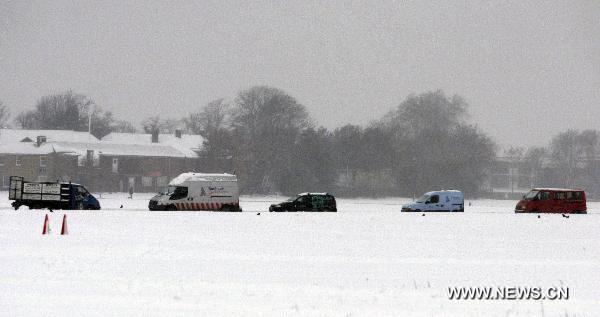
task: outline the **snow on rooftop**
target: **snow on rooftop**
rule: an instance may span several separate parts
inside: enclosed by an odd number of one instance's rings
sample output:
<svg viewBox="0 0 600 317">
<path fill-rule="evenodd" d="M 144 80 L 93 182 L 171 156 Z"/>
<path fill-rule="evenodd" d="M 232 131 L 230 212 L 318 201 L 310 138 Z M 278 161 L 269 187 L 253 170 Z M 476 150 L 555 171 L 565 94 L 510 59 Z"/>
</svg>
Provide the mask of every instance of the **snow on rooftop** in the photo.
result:
<svg viewBox="0 0 600 317">
<path fill-rule="evenodd" d="M 101 143 L 88 143 L 66 142 L 58 142 L 54 145 L 55 151 L 65 153 L 72 152 L 81 155 L 86 155 L 88 150 L 93 150 L 96 155 L 113 156 L 138 156 L 161 157 L 176 157 L 180 158 L 189 157 L 196 157 L 195 152 L 188 153 L 184 153 L 171 146 L 158 144 L 118 144 L 99 142 Z"/>
<path fill-rule="evenodd" d="M 546 190 L 544 191 L 583 191 L 583 189 L 571 188 L 572 189 L 564 188 L 533 188 L 532 190 L 538 191 L 542 190 L 542 191 Z"/>
<path fill-rule="evenodd" d="M 27 138 L 34 142 L 36 142 L 38 136 L 46 136 L 46 142 L 79 142 L 96 143 L 100 141 L 97 138 L 87 132 L 74 131 L 70 130 L 32 130 L 10 129 L 0 129 L 0 144 L 7 144 L 30 143 L 28 142 L 20 142 Z"/>
<path fill-rule="evenodd" d="M 187 181 L 189 182 L 212 181 L 237 181 L 237 176 L 232 174 L 224 173 L 220 174 L 212 173 L 197 173 L 189 172 L 187 173 L 183 173 L 178 176 L 172 180 L 169 184 L 171 186 L 179 185 Z"/>
<path fill-rule="evenodd" d="M 198 135 L 183 135 L 179 138 L 170 134 L 159 134 L 159 143 L 152 143 L 150 134 L 118 133 L 112 133 L 108 135 L 101 141 L 87 132 L 82 132 L 66 130 L 34 130 L 0 129 L 0 153 L 7 154 L 24 154 L 39 155 L 48 154 L 53 152 L 83 156 L 87 155 L 87 150 L 93 150 L 95 155 L 163 157 L 176 157 L 180 158 L 191 157 L 197 157 L 204 139 Z M 38 136 L 46 136 L 46 141 L 38 147 L 36 143 Z"/>
<path fill-rule="evenodd" d="M 175 136 L 174 134 L 159 134 L 158 139 L 158 143 L 152 143 L 152 138 L 151 134 L 127 133 L 111 133 L 102 138 L 101 143 L 126 144 L 151 145 L 160 145 L 172 147 L 189 157 L 197 157 L 197 152 L 201 149 L 204 140 L 202 136 L 198 135 L 182 134 L 180 138 Z"/>
<path fill-rule="evenodd" d="M 10 144 L 0 143 L 0 153 L 5 154 L 9 154 L 32 155 L 44 155 L 49 154 L 54 152 L 53 147 L 47 144 L 43 144 L 40 146 L 35 146 L 31 143 L 14 143 Z"/>
</svg>

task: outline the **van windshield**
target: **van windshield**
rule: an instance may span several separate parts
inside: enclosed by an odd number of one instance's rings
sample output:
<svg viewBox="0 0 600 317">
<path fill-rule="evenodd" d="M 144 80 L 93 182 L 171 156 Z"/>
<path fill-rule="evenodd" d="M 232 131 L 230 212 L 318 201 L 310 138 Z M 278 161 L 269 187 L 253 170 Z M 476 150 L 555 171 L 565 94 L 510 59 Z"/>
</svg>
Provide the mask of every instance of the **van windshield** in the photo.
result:
<svg viewBox="0 0 600 317">
<path fill-rule="evenodd" d="M 175 200 L 185 198 L 188 196 L 188 189 L 187 187 L 179 186 L 169 186 L 167 195 L 171 196 L 170 197 L 170 200 Z"/>
<path fill-rule="evenodd" d="M 527 200 L 531 200 L 533 199 L 538 195 L 539 191 L 531 190 L 533 191 L 531 191 L 524 196 L 524 199 Z"/>
<path fill-rule="evenodd" d="M 418 203 L 425 203 L 430 197 L 431 196 L 426 194 L 424 195 L 415 201 Z"/>
</svg>

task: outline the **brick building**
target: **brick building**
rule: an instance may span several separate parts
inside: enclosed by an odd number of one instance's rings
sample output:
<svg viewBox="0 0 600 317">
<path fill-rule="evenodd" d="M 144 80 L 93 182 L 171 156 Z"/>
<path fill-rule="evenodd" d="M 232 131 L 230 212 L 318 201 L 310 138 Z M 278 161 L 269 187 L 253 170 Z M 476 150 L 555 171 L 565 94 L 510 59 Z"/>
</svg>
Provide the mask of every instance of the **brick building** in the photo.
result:
<svg viewBox="0 0 600 317">
<path fill-rule="evenodd" d="M 173 134 L 153 134 L 111 133 L 100 141 L 86 132 L 47 130 L 24 130 L 2 129 L 0 133 L 0 168 L 4 189 L 8 187 L 8 177 L 12 175 L 24 176 L 27 180 L 51 181 L 58 180 L 78 182 L 84 184 L 93 191 L 127 191 L 132 186 L 136 192 L 155 192 L 165 187 L 169 180 L 183 172 L 198 170 L 198 154 L 203 142 L 202 137 L 195 135 L 185 135 L 180 132 Z"/>
</svg>

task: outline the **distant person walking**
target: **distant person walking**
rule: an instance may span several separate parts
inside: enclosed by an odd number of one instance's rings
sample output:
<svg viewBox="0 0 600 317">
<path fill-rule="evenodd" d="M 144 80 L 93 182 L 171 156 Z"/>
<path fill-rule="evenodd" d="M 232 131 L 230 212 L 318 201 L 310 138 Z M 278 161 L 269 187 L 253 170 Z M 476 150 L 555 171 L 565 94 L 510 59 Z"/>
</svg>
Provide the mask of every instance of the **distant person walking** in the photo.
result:
<svg viewBox="0 0 600 317">
<path fill-rule="evenodd" d="M 134 192 L 134 190 L 133 186 L 130 186 L 129 189 L 129 199 L 133 199 L 132 198 Z"/>
</svg>

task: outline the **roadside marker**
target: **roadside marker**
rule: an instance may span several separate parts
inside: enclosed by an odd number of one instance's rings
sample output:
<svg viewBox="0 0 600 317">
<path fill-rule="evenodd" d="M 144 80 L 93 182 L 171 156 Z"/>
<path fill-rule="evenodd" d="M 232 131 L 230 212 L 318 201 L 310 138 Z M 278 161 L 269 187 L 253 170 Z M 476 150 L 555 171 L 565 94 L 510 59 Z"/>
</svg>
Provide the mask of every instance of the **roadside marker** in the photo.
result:
<svg viewBox="0 0 600 317">
<path fill-rule="evenodd" d="M 50 233 L 49 220 L 48 215 L 46 214 L 43 226 L 43 230 L 42 234 L 48 234 Z"/>
<path fill-rule="evenodd" d="M 66 235 L 68 234 L 67 223 L 67 219 L 66 214 L 64 214 L 63 219 L 61 231 L 61 235 Z"/>
</svg>

